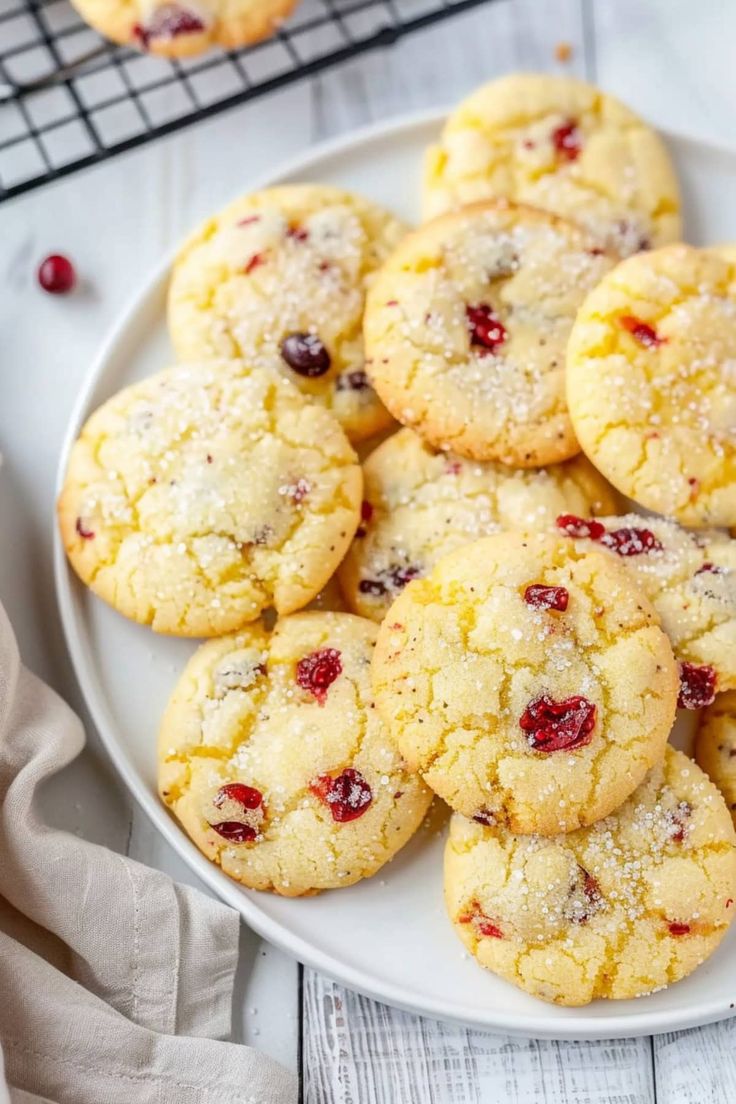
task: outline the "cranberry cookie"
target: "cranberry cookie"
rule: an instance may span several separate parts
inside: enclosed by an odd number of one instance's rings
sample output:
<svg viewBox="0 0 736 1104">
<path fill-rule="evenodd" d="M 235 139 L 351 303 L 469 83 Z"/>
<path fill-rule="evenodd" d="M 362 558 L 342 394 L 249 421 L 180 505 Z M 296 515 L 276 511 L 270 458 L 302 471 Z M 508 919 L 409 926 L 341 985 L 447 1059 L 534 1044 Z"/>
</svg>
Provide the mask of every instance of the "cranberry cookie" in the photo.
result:
<svg viewBox="0 0 736 1104">
<path fill-rule="evenodd" d="M 491 82 L 478 89 L 449 116 L 438 144 L 430 147 L 425 160 L 423 213 L 427 219 L 459 206 L 492 198 L 504 197 L 542 208 L 582 224 L 601 245 L 623 255 L 677 240 L 681 235 L 680 202 L 676 178 L 667 152 L 659 136 L 622 103 L 587 83 L 568 77 L 537 74 L 512 74 Z"/>
<path fill-rule="evenodd" d="M 168 322 L 173 345 L 181 360 L 225 356 L 243 357 L 249 364 L 276 366 L 309 397 L 331 409 L 353 441 L 369 437 L 386 427 L 391 421 L 366 377 L 361 329 L 366 291 L 375 272 L 406 232 L 390 213 L 357 195 L 322 185 L 294 185 L 274 188 L 244 196 L 207 221 L 183 246 L 174 264 L 168 300 Z"/>
<path fill-rule="evenodd" d="M 631 794 L 651 766 L 660 760 L 676 713 L 678 670 L 668 641 L 648 601 L 623 567 L 599 552 L 579 551 L 572 542 L 542 533 L 500 533 L 464 547 L 440 560 L 426 579 L 412 581 L 390 608 L 380 629 L 373 665 L 373 682 L 377 706 L 408 764 L 453 808 L 484 823 L 504 825 L 516 832 L 550 835 L 571 831 L 607 815 Z"/>
<path fill-rule="evenodd" d="M 714 702 L 703 712 L 695 741 L 694 753 L 696 761 L 707 774 L 722 794 L 736 825 L 736 690 L 717 695 Z"/>
<path fill-rule="evenodd" d="M 373 874 L 407 842 L 419 826 L 431 802 L 431 793 L 417 777 L 409 774 L 373 707 L 370 685 L 370 663 L 377 631 L 374 624 L 349 614 L 313 612 L 282 618 L 270 634 L 259 622 L 236 635 L 206 643 L 189 660 L 163 718 L 159 743 L 159 790 L 162 798 L 200 849 L 234 879 L 251 888 L 295 896 L 352 884 Z"/>
<path fill-rule="evenodd" d="M 282 614 L 301 608 L 319 593 L 346 551 L 360 518 L 362 478 L 358 462 L 340 426 L 327 411 L 310 403 L 278 373 L 226 360 L 202 365 L 185 365 L 157 374 L 118 393 L 91 416 L 72 449 L 58 507 L 61 536 L 72 566 L 84 583 L 123 614 L 160 632 L 184 636 L 214 636 L 235 630 L 272 605 Z"/>
<path fill-rule="evenodd" d="M 534 467 L 567 459 L 579 451 L 565 401 L 565 346 L 578 306 L 614 263 L 586 232 L 571 223 L 541 211 L 500 202 L 473 206 L 427 224 L 406 238 L 383 267 L 368 294 L 364 324 L 368 370 L 372 383 L 395 419 L 414 428 L 429 444 L 477 459 L 496 460 L 517 467 Z"/>
<path fill-rule="evenodd" d="M 541 529 L 553 524 L 560 513 L 605 514 L 617 510 L 617 495 L 582 455 L 561 464 L 538 469 L 514 469 L 491 462 L 470 461 L 451 453 L 436 453 L 411 430 L 401 429 L 372 452 L 363 465 L 365 483 L 361 522 L 349 551 L 339 570 L 340 583 L 353 611 L 380 622 L 395 597 L 411 579 L 424 576 L 444 554 L 500 529 Z"/>
<path fill-rule="evenodd" d="M 596 998 L 627 999 L 650 993 L 686 976 L 713 953 L 732 922 L 736 892 L 736 835 L 723 799 L 701 770 L 683 754 L 667 747 L 664 762 L 656 765 L 629 800 L 611 815 L 585 829 L 551 839 L 514 835 L 501 826 L 485 826 L 455 814 L 452 820 L 445 861 L 445 892 L 448 911 L 458 936 L 480 964 L 538 998 L 563 1005 L 584 1005 Z"/>
</svg>

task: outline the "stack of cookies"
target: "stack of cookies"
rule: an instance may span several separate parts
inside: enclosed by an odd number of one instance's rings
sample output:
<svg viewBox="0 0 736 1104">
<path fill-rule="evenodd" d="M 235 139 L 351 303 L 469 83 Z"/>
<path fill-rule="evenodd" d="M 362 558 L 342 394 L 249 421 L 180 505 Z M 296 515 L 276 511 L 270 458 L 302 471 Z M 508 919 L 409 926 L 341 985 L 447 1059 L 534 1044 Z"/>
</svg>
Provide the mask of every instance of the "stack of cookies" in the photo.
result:
<svg viewBox="0 0 736 1104">
<path fill-rule="evenodd" d="M 479 963 L 541 999 L 570 1004 L 645 994 L 687 975 L 717 947 L 733 916 L 736 877 L 736 545 L 726 530 L 736 525 L 736 250 L 681 245 L 677 182 L 662 143 L 630 110 L 592 87 L 570 79 L 517 74 L 486 85 L 453 112 L 425 164 L 424 224 L 412 233 L 370 201 L 323 185 L 291 185 L 246 196 L 206 223 L 183 247 L 173 267 L 167 317 L 180 364 L 117 394 L 92 415 L 72 451 L 58 512 L 69 559 L 82 580 L 120 612 L 160 632 L 207 638 L 184 669 L 161 724 L 160 796 L 203 852 L 245 886 L 295 896 L 348 885 L 376 873 L 419 828 L 435 794 L 452 808 L 444 883 L 450 921 Z M 678 707 L 701 712 L 695 762 L 668 744 Z"/>
</svg>

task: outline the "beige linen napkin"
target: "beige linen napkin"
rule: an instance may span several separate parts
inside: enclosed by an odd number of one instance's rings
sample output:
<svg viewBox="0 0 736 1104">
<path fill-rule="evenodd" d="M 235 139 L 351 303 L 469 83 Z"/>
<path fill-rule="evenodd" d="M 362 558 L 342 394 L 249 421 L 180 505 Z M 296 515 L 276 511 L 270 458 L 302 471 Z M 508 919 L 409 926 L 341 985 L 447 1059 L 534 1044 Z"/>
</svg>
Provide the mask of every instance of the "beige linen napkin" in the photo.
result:
<svg viewBox="0 0 736 1104">
<path fill-rule="evenodd" d="M 79 720 L 53 692 L 21 665 L 14 636 L 4 610 L 0 608 L 0 1102 L 79 1104 L 293 1104 L 297 1096 L 296 1079 L 269 1058 L 249 1048 L 219 1040 L 229 1035 L 233 979 L 237 958 L 239 918 L 233 910 L 142 865 L 40 822 L 35 800 L 37 786 L 68 764 L 83 748 L 84 736 Z"/>
</svg>

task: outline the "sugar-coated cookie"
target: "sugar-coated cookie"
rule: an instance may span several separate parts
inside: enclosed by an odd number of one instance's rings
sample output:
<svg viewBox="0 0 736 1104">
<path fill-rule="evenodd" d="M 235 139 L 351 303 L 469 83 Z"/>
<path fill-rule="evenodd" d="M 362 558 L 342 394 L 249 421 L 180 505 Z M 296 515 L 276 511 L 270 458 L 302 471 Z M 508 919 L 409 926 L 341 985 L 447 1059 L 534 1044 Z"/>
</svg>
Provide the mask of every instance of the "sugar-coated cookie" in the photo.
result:
<svg viewBox="0 0 736 1104">
<path fill-rule="evenodd" d="M 656 134 L 623 104 L 591 85 L 569 77 L 535 74 L 512 74 L 480 87 L 453 111 L 446 122 L 439 143 L 428 150 L 425 163 L 423 207 L 426 219 L 471 202 L 502 197 L 536 206 L 577 221 L 591 232 L 601 245 L 623 255 L 676 240 L 681 236 L 680 203 L 677 181 L 664 144 Z"/>
<path fill-rule="evenodd" d="M 232 877 L 248 887 L 294 896 L 351 884 L 374 873 L 406 843 L 419 826 L 431 802 L 431 792 L 407 770 L 373 707 L 370 684 L 370 665 L 377 629 L 372 623 L 349 614 L 310 611 L 281 619 L 271 634 L 259 622 L 234 635 L 206 643 L 193 655 L 182 675 L 163 718 L 159 741 L 159 790 L 162 798 L 200 849 Z"/>
<path fill-rule="evenodd" d="M 567 391 L 569 408 L 580 444 L 599 470 L 619 489 L 641 505 L 695 527 L 736 525 L 736 249 L 698 249 L 683 244 L 628 258 L 607 274 L 584 301 L 570 336 L 567 359 Z"/>
<path fill-rule="evenodd" d="M 688 531 L 672 520 L 631 514 L 615 517 L 586 518 L 565 513 L 556 518 L 556 529 L 572 538 L 578 546 L 606 550 L 631 570 L 654 606 L 681 666 L 681 706 L 698 709 L 712 702 L 717 689 L 736 688 L 736 542 L 723 531 L 713 530 Z"/>
<path fill-rule="evenodd" d="M 308 184 L 276 187 L 244 196 L 208 220 L 187 240 L 174 263 L 168 301 L 168 322 L 173 345 L 181 360 L 226 356 L 244 357 L 250 364 L 276 366 L 308 396 L 330 408 L 353 441 L 366 438 L 386 427 L 391 420 L 371 387 L 365 372 L 362 327 L 365 293 L 375 272 L 406 232 L 391 214 L 364 198 L 329 186 Z"/>
<path fill-rule="evenodd" d="M 377 706 L 409 766 L 455 809 L 484 823 L 506 825 L 513 831 L 549 835 L 573 830 L 609 814 L 638 787 L 648 769 L 660 759 L 675 716 L 679 676 L 671 648 L 646 597 L 621 565 L 599 552 L 580 552 L 571 541 L 542 533 L 500 533 L 466 546 L 441 559 L 427 578 L 411 582 L 390 608 L 381 627 L 373 663 L 373 682 Z"/>
<path fill-rule="evenodd" d="M 702 713 L 694 747 L 694 754 L 696 761 L 720 790 L 736 825 L 736 690 L 718 695 L 713 703 Z"/>
<path fill-rule="evenodd" d="M 162 57 L 177 58 L 193 56 L 215 46 L 230 49 L 254 43 L 272 35 L 295 7 L 297 0 L 72 0 L 83 19 L 104 36 L 120 44 L 131 46 Z"/>
<path fill-rule="evenodd" d="M 361 523 L 349 551 L 339 569 L 341 585 L 353 611 L 380 622 L 395 597 L 411 579 L 424 576 L 442 556 L 456 548 L 501 529 L 537 529 L 553 526 L 560 513 L 591 515 L 611 513 L 618 508 L 616 494 L 583 455 L 558 465 L 537 469 L 513 469 L 497 463 L 466 460 L 452 453 L 435 452 L 410 429 L 402 429 L 379 446 L 364 463 L 364 498 Z"/>
<path fill-rule="evenodd" d="M 58 506 L 62 539 L 70 561 L 84 583 L 123 614 L 160 632 L 186 636 L 212 636 L 235 630 L 271 606 L 285 614 L 306 605 L 326 583 L 348 547 L 360 517 L 362 477 L 356 457 L 336 420 L 325 409 L 312 404 L 278 373 L 239 362 L 215 361 L 202 365 L 184 365 L 160 373 L 119 392 L 89 418 L 72 450 Z"/>
<path fill-rule="evenodd" d="M 565 346 L 578 306 L 614 263 L 585 231 L 571 223 L 541 211 L 500 202 L 473 206 L 433 221 L 406 237 L 383 267 L 368 293 L 364 326 L 368 372 L 376 390 L 394 417 L 413 428 L 432 445 L 477 459 L 494 460 L 522 468 L 563 461 L 579 451 L 565 401 Z"/>
<path fill-rule="evenodd" d="M 628 999 L 660 989 L 685 977 L 715 951 L 733 918 L 736 893 L 736 836 L 722 797 L 701 770 L 683 754 L 667 747 L 664 763 L 658 763 L 627 802 L 605 819 L 578 831 L 554 839 L 513 835 L 506 828 L 482 825 L 455 814 L 445 855 L 445 892 L 448 911 L 456 932 L 480 964 L 538 998 L 563 1005 L 583 1005 L 597 998 Z"/>
</svg>

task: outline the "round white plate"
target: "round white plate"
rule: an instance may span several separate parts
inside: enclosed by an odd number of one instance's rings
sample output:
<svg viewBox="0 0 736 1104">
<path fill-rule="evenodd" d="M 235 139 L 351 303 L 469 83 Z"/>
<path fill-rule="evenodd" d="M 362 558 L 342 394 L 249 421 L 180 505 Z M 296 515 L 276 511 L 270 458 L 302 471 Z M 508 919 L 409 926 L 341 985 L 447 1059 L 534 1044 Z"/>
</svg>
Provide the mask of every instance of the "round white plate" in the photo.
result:
<svg viewBox="0 0 736 1104">
<path fill-rule="evenodd" d="M 709 962 L 689 978 L 670 989 L 636 1001 L 595 1003 L 583 1009 L 564 1009 L 539 1002 L 483 970 L 466 956 L 446 917 L 442 897 L 442 815 L 377 876 L 350 888 L 293 901 L 242 889 L 200 854 L 160 803 L 156 794 L 156 739 L 159 720 L 169 693 L 195 644 L 159 636 L 122 618 L 82 587 L 68 567 L 57 537 L 55 552 L 56 581 L 65 633 L 79 682 L 107 750 L 128 787 L 155 824 L 203 882 L 238 911 L 253 929 L 300 960 L 354 989 L 395 1006 L 442 1019 L 536 1037 L 603 1038 L 669 1031 L 731 1016 L 736 998 L 736 928 Z M 317 148 L 256 185 L 309 180 L 357 190 L 415 222 L 422 150 L 437 133 L 443 116 L 435 113 L 375 126 Z M 89 412 L 119 388 L 172 362 L 164 319 L 168 257 L 139 293 L 107 339 L 89 375 L 69 427 L 59 478 L 65 469 L 69 446 Z M 681 176 L 686 199 L 688 238 L 699 243 L 736 240 L 736 154 L 673 135 L 667 139 Z M 233 181 L 233 191 L 244 190 L 247 181 Z"/>
</svg>

